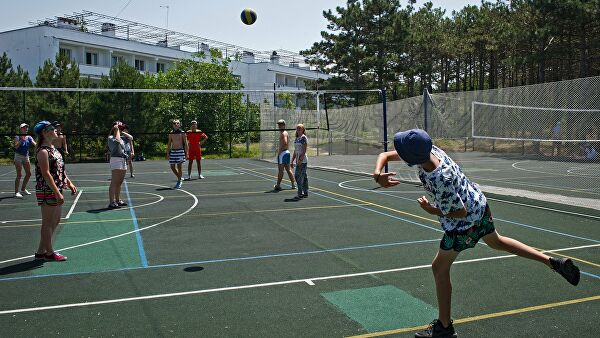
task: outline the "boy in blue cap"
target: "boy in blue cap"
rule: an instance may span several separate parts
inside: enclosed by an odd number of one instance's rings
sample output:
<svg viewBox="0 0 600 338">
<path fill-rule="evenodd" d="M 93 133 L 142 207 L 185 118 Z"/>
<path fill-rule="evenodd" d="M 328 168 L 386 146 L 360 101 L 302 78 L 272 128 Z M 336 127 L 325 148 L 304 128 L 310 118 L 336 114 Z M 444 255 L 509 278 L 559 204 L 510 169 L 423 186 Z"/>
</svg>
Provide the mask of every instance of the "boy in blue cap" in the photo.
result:
<svg viewBox="0 0 600 338">
<path fill-rule="evenodd" d="M 404 160 L 409 166 L 417 165 L 419 178 L 429 197 L 423 196 L 417 199 L 422 209 L 431 214 L 438 216 L 444 232 L 438 252 L 432 263 L 438 301 L 439 315 L 426 330 L 416 333 L 414 337 L 457 337 L 451 318 L 451 292 L 450 267 L 461 251 L 475 246 L 479 239 L 483 239 L 485 243 L 493 249 L 506 251 L 520 256 L 542 262 L 560 274 L 571 284 L 577 285 L 580 277 L 579 269 L 570 259 L 550 257 L 516 240 L 499 235 L 494 227 L 492 216 L 485 196 L 477 185 L 466 178 L 459 166 L 443 151 L 432 144 L 432 140 L 424 130 L 412 129 L 395 134 L 394 139 L 395 151 L 382 152 L 378 157 L 373 176 L 376 182 L 383 187 L 389 187 L 399 184 L 394 172 L 382 173 L 382 168 L 390 161 Z"/>
</svg>

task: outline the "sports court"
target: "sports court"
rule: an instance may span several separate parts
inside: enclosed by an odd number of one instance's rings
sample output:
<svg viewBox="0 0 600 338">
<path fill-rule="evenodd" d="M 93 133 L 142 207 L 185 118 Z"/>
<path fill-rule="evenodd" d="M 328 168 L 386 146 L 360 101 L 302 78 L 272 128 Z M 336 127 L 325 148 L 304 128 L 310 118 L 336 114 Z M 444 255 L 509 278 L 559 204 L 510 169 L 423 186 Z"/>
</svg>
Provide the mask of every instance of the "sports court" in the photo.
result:
<svg viewBox="0 0 600 338">
<path fill-rule="evenodd" d="M 136 179 L 127 179 L 122 193 L 131 207 L 107 211 L 108 164 L 67 164 L 68 174 L 80 190 L 78 195 L 68 197 L 63 207 L 63 221 L 56 236 L 55 247 L 69 258 L 67 262 L 36 262 L 32 256 L 39 238 L 40 211 L 32 195 L 20 201 L 12 198 L 14 167 L 0 167 L 0 241 L 0 284 L 3 290 L 0 305 L 0 323 L 6 336 L 32 337 L 40 334 L 80 336 L 323 337 L 376 336 L 412 337 L 416 328 L 425 325 L 437 316 L 435 288 L 430 266 L 442 234 L 437 220 L 420 209 L 415 199 L 423 194 L 422 188 L 411 182 L 388 189 L 376 189 L 372 178 L 355 172 L 368 171 L 375 159 L 371 155 L 348 165 L 347 172 L 309 168 L 310 196 L 297 202 L 291 189 L 273 192 L 277 166 L 265 161 L 243 159 L 203 160 L 203 180 L 185 181 L 181 190 L 170 189 L 175 181 L 165 161 L 136 162 Z M 453 269 L 453 316 L 456 330 L 463 337 L 560 337 L 594 332 L 600 309 L 600 210 L 487 193 L 497 231 L 555 255 L 573 259 L 583 272 L 577 288 L 567 283 L 561 276 L 538 263 L 493 250 L 481 243 L 460 255 Z M 481 184 L 517 189 L 524 184 L 541 193 L 598 199 L 600 188 L 581 183 L 591 181 L 585 164 L 573 164 L 570 170 L 541 171 L 548 166 L 536 161 L 495 157 L 477 158 L 476 165 L 467 165 L 477 154 L 467 153 L 455 158 L 471 179 Z M 399 166 L 399 176 L 409 178 L 411 169 Z"/>
</svg>

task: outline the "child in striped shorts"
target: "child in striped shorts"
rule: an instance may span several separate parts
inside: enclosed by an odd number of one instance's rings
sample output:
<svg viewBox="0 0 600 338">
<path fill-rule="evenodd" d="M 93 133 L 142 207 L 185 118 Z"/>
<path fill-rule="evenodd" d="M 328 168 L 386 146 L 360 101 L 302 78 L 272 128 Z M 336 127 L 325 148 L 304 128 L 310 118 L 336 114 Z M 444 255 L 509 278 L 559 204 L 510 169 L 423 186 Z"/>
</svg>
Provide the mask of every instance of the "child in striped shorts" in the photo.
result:
<svg viewBox="0 0 600 338">
<path fill-rule="evenodd" d="M 182 175 L 183 177 L 182 165 L 185 161 L 188 150 L 187 138 L 181 128 L 180 120 L 176 119 L 172 121 L 172 131 L 169 135 L 167 149 L 167 158 L 169 161 L 170 167 L 177 178 L 177 182 L 174 188 L 176 189 L 180 189 L 182 185 Z"/>
</svg>

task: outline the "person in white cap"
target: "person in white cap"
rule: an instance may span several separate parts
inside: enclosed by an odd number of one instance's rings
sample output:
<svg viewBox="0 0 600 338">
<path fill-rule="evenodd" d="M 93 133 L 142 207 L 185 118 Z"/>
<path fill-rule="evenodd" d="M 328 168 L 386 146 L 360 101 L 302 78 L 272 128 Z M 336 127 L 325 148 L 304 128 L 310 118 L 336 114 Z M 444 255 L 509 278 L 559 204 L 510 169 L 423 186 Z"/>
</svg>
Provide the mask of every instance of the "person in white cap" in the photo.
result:
<svg viewBox="0 0 600 338">
<path fill-rule="evenodd" d="M 20 124 L 20 133 L 14 138 L 14 146 L 15 150 L 14 161 L 17 175 L 15 179 L 14 190 L 15 191 L 14 196 L 20 199 L 25 195 L 29 195 L 31 194 L 26 188 L 27 185 L 31 176 L 31 164 L 29 158 L 29 148 L 31 145 L 36 146 L 36 143 L 30 135 L 27 135 L 29 126 L 25 123 Z M 22 169 L 25 169 L 25 176 L 24 176 L 20 191 L 19 191 L 22 175 Z"/>
<path fill-rule="evenodd" d="M 285 129 L 286 124 L 284 120 L 280 119 L 277 123 L 280 132 L 279 139 L 279 149 L 277 158 L 278 168 L 278 176 L 276 185 L 274 186 L 274 190 L 277 191 L 283 190 L 280 185 L 283 178 L 283 172 L 284 168 L 287 173 L 291 183 L 292 189 L 295 189 L 295 179 L 290 166 L 291 159 L 290 152 L 288 149 L 289 145 L 289 137 L 288 133 Z"/>
</svg>

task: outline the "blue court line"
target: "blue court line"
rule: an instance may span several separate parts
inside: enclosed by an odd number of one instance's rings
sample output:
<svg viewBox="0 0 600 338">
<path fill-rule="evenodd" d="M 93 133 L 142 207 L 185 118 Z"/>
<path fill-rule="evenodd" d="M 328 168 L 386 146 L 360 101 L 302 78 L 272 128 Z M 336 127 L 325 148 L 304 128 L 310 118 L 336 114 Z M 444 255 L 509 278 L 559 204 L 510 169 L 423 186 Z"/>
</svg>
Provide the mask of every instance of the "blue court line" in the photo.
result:
<svg viewBox="0 0 600 338">
<path fill-rule="evenodd" d="M 356 207 L 389 217 L 409 223 L 415 225 L 439 232 L 445 232 L 439 228 L 428 226 L 424 224 L 393 215 L 377 210 L 367 207 L 359 205 L 355 205 L 349 202 L 319 193 L 312 192 L 312 194 L 316 195 L 336 201 L 346 205 L 352 205 Z M 270 180 L 263 176 L 258 175 L 251 173 L 251 169 L 241 169 L 246 171 L 248 175 L 264 179 L 265 180 Z"/>
<path fill-rule="evenodd" d="M 569 234 L 547 229 L 534 226 L 522 223 L 516 222 L 494 217 L 494 219 L 508 223 L 530 228 L 540 231 L 542 231 L 573 238 L 589 241 L 595 243 L 600 243 L 600 241 L 584 237 Z M 409 198 L 379 191 L 369 191 L 374 193 L 384 195 L 395 198 L 400 199 L 414 201 L 414 199 Z M 340 183 L 320 178 L 312 177 L 310 179 L 315 179 L 337 185 Z M 269 168 L 267 167 L 260 167 L 263 168 Z"/>
<path fill-rule="evenodd" d="M 148 262 L 146 257 L 142 239 L 141 234 L 138 223 L 134 208 L 133 207 L 127 183 L 128 182 L 124 181 L 125 190 L 128 202 L 128 204 L 132 219 L 134 227 L 140 257 L 142 266 L 144 267 L 148 267 Z"/>
<path fill-rule="evenodd" d="M 228 262 L 229 262 L 264 259 L 282 257 L 306 255 L 336 252 L 357 250 L 405 245 L 426 243 L 439 241 L 439 239 L 432 239 L 428 240 L 423 240 L 400 242 L 376 244 L 369 245 L 348 247 L 329 249 L 315 250 L 283 253 L 243 257 L 237 257 L 188 262 L 176 263 L 153 265 L 149 265 L 145 267 L 134 267 L 99 271 L 93 272 L 73 272 L 41 275 L 16 277 L 0 278 L 0 281 L 4 281 L 30 279 L 46 277 L 68 276 L 72 275 L 89 274 L 112 272 L 118 272 L 144 269 L 172 267 L 179 266 Z"/>
<path fill-rule="evenodd" d="M 512 221 L 507 220 L 495 217 L 494 216 L 494 220 L 499 220 L 508 223 L 518 225 L 524 227 L 532 228 L 537 230 L 542 231 L 548 232 L 564 236 L 589 241 L 595 243 L 600 243 L 600 241 L 588 238 L 573 235 L 556 231 L 537 227 L 535 226 L 530 225 Z"/>
<path fill-rule="evenodd" d="M 593 278 L 598 279 L 600 279 L 600 276 L 590 273 L 582 271 L 580 271 L 581 274 L 586 275 Z"/>
</svg>

